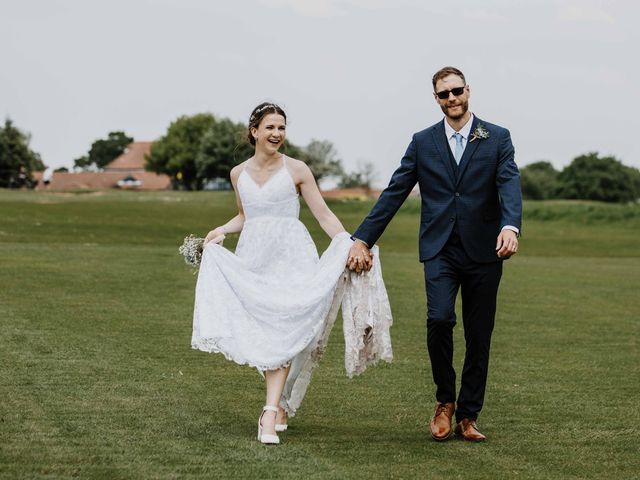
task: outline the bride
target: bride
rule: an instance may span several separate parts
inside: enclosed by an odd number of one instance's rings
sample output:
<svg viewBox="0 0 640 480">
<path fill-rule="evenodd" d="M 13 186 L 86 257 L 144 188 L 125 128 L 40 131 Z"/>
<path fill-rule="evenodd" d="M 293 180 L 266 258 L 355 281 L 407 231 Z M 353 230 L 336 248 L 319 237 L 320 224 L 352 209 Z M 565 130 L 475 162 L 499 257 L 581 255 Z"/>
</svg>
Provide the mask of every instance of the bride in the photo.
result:
<svg viewBox="0 0 640 480">
<path fill-rule="evenodd" d="M 193 324 L 192 347 L 201 351 L 223 353 L 229 360 L 257 368 L 264 375 L 266 386 L 266 402 L 258 421 L 258 441 L 275 445 L 280 442 L 277 432 L 286 431 L 288 416 L 293 416 L 309 385 L 312 370 L 321 356 L 341 303 L 343 308 L 347 371 L 359 373 L 371 362 L 380 359 L 391 360 L 391 348 L 388 332 L 391 316 L 377 257 L 348 258 L 352 240 L 339 220 L 324 202 L 311 171 L 305 163 L 280 153 L 286 134 L 286 114 L 278 105 L 263 102 L 253 110 L 249 120 L 248 141 L 256 147 L 254 155 L 231 170 L 230 177 L 236 196 L 238 215 L 207 234 L 197 282 Z M 320 259 L 309 232 L 299 220 L 299 194 L 303 197 L 310 210 L 332 242 Z M 223 236 L 242 231 L 234 254 L 221 246 Z M 344 269 L 347 262 L 357 271 L 369 271 L 362 275 L 350 274 Z"/>
</svg>

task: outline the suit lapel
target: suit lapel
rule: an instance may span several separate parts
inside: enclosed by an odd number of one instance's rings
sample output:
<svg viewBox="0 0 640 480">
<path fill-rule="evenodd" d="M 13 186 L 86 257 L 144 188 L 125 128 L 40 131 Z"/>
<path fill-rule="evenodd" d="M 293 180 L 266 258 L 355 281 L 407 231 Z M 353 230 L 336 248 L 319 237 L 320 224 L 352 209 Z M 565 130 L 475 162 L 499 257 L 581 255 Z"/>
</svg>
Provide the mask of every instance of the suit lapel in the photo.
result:
<svg viewBox="0 0 640 480">
<path fill-rule="evenodd" d="M 432 132 L 435 144 L 441 159 L 453 184 L 456 185 L 456 175 L 451 164 L 449 156 L 449 148 L 445 132 L 443 121 L 438 123 Z"/>
<path fill-rule="evenodd" d="M 478 139 L 472 140 L 473 134 L 477 126 L 480 122 L 479 118 L 474 115 L 474 120 L 473 120 L 467 144 L 459 164 L 458 183 L 459 183 L 470 161 L 478 146 L 482 140 Z"/>
</svg>

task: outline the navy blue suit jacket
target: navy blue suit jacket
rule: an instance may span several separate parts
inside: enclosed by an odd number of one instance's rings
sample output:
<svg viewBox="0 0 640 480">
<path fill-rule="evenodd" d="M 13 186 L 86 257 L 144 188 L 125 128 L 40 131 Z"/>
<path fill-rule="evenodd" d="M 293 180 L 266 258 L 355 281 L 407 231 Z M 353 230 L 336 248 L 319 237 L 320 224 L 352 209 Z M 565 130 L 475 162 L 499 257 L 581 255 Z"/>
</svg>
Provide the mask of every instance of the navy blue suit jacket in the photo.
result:
<svg viewBox="0 0 640 480">
<path fill-rule="evenodd" d="M 419 251 L 420 261 L 426 261 L 438 254 L 448 240 L 455 225 L 465 251 L 473 261 L 483 263 L 499 261 L 495 251 L 497 237 L 503 225 L 511 225 L 521 229 L 522 206 L 519 173 L 514 158 L 514 150 L 508 130 L 481 120 L 474 116 L 471 132 L 480 124 L 489 132 L 488 138 L 471 140 L 470 136 L 459 165 L 457 176 L 450 158 L 450 150 L 442 121 L 414 135 L 398 168 L 371 211 L 355 232 L 354 237 L 362 240 L 371 246 L 376 243 L 390 221 L 414 187 L 418 182 L 422 199 L 419 240 Z"/>
</svg>

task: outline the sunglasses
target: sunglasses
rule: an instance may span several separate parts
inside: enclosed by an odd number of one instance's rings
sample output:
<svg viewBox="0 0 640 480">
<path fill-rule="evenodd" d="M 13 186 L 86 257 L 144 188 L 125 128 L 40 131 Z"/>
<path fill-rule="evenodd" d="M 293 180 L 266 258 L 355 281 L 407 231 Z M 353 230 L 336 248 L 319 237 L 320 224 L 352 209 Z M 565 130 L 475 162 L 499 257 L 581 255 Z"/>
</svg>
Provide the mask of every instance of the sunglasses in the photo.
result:
<svg viewBox="0 0 640 480">
<path fill-rule="evenodd" d="M 461 87 L 457 87 L 450 90 L 441 91 L 436 93 L 437 97 L 444 100 L 449 98 L 449 95 L 452 93 L 455 97 L 459 96 L 463 94 L 465 89 L 465 86 Z"/>
</svg>

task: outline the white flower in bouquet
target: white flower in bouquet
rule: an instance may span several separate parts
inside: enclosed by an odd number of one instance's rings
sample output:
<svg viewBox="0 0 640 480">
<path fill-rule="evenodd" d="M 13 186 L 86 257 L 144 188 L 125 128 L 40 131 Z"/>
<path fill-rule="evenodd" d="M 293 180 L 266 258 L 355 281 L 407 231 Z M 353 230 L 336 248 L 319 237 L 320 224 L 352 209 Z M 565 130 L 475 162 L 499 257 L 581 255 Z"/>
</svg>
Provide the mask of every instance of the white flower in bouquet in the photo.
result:
<svg viewBox="0 0 640 480">
<path fill-rule="evenodd" d="M 201 261 L 203 250 L 204 238 L 195 236 L 191 234 L 185 237 L 183 244 L 178 249 L 180 254 L 184 256 L 185 263 L 198 270 Z"/>
</svg>

